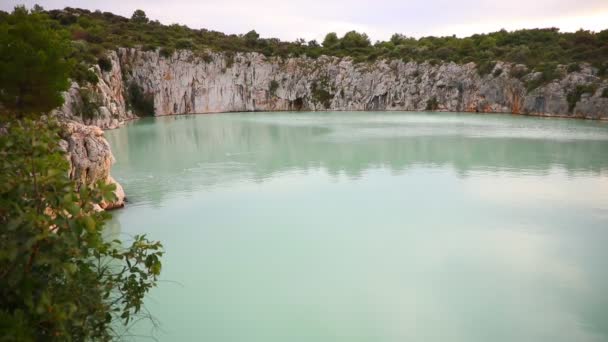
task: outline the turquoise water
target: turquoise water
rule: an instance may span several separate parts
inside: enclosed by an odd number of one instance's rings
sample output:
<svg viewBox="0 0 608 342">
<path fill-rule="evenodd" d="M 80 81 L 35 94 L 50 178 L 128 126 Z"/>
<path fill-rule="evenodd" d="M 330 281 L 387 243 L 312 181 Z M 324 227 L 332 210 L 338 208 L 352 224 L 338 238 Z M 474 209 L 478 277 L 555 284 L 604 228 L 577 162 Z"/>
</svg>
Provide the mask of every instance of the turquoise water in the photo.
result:
<svg viewBox="0 0 608 342">
<path fill-rule="evenodd" d="M 112 174 L 125 188 L 130 202 L 125 210 L 115 211 L 111 229 L 122 237 L 144 233 L 166 245 L 162 282 L 149 296 L 146 308 L 160 321 L 160 328 L 144 322 L 133 327 L 134 341 L 152 336 L 161 341 L 313 342 L 336 341 L 608 341 L 608 127 L 607 123 L 497 115 L 394 113 L 233 113 L 144 119 L 106 133 L 117 159 Z"/>
</svg>

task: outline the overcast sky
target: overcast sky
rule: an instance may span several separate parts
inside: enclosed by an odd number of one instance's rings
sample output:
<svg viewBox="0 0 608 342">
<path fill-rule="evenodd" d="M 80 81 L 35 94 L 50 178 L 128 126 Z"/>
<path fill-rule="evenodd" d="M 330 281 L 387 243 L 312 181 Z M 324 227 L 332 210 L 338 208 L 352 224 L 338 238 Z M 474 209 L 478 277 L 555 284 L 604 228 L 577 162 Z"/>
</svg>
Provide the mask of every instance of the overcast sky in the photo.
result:
<svg viewBox="0 0 608 342">
<path fill-rule="evenodd" d="M 36 1 L 16 0 L 1 0 L 0 8 L 9 11 L 16 5 L 23 4 L 30 7 L 37 3 L 47 9 L 63 8 L 67 6 L 107 11 L 129 17 L 135 9 L 143 9 L 151 19 L 156 19 L 165 24 L 179 23 L 194 28 L 204 28 L 229 33 L 245 33 L 254 28 L 263 38 L 276 37 L 285 40 L 294 40 L 298 38 L 321 40 L 327 32 L 343 33 L 350 30 L 365 32 L 374 40 L 387 40 L 395 32 L 416 37 L 431 35 L 447 35 L 468 36 L 472 34 L 496 31 L 504 28 L 508 30 L 543 27 L 558 27 L 563 31 L 574 31 L 580 28 L 598 31 L 608 28 L 608 0 L 442 0 L 272 0 L 93 0 L 81 1 L 59 0 Z"/>
</svg>

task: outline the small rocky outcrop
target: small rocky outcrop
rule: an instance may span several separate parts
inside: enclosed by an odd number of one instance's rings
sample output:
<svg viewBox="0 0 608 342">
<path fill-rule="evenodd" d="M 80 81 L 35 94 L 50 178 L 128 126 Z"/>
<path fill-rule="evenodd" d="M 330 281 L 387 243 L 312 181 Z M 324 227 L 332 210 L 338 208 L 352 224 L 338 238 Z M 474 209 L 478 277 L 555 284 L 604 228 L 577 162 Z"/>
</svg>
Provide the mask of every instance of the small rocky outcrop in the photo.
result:
<svg viewBox="0 0 608 342">
<path fill-rule="evenodd" d="M 89 126 L 76 122 L 66 122 L 63 126 L 62 140 L 61 145 L 70 164 L 69 176 L 76 182 L 77 187 L 93 185 L 99 181 L 102 181 L 107 184 L 115 184 L 115 188 L 116 201 L 112 202 L 105 202 L 101 203 L 100 208 L 108 210 L 123 207 L 125 202 L 125 194 L 121 185 L 113 179 L 110 173 L 111 167 L 115 160 L 108 142 L 104 137 L 103 130 L 96 126 Z"/>
</svg>

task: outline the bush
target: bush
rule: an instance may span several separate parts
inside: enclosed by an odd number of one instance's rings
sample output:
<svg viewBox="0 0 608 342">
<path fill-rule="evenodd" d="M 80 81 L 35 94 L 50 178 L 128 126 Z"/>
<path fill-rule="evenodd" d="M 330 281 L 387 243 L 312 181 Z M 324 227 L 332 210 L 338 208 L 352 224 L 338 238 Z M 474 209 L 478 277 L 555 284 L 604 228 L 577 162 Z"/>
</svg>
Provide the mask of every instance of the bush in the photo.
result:
<svg viewBox="0 0 608 342">
<path fill-rule="evenodd" d="M 235 61 L 235 56 L 233 52 L 227 52 L 224 57 L 225 59 L 225 68 L 231 68 L 233 65 Z"/>
<path fill-rule="evenodd" d="M 538 66 L 536 70 L 541 74 L 527 82 L 526 87 L 528 91 L 534 90 L 535 89 L 552 81 L 560 76 L 560 75 L 557 69 L 557 64 L 553 63 L 545 63 Z"/>
<path fill-rule="evenodd" d="M 436 97 L 433 97 L 427 101 L 426 108 L 427 111 L 434 111 L 438 109 L 439 107 L 439 105 Z"/>
<path fill-rule="evenodd" d="M 103 56 L 98 59 L 98 64 L 102 72 L 108 72 L 112 70 L 112 64 L 111 60 L 107 57 Z"/>
<path fill-rule="evenodd" d="M 59 145 L 61 130 L 55 122 L 11 121 L 6 134 L 0 135 L 0 234 L 0 336 L 6 341 L 105 341 L 118 338 L 114 329 L 143 317 L 141 310 L 143 297 L 156 283 L 161 267 L 162 246 L 139 235 L 130 247 L 123 247 L 120 241 L 105 241 L 102 235 L 104 225 L 110 214 L 97 211 L 93 208 L 103 200 L 114 200 L 114 185 L 98 184 L 90 188 L 82 185 L 78 190 L 68 176 L 69 165 Z"/>
<path fill-rule="evenodd" d="M 97 75 L 85 65 L 81 63 L 75 65 L 71 73 L 70 77 L 75 81 L 81 85 L 91 84 L 96 85 L 99 80 Z"/>
<path fill-rule="evenodd" d="M 166 58 L 170 58 L 176 50 L 171 47 L 164 47 L 162 48 L 161 48 L 159 53 L 162 57 Z"/>
<path fill-rule="evenodd" d="M 327 109 L 330 107 L 333 96 L 326 88 L 328 87 L 328 82 L 326 78 L 322 78 L 320 81 L 320 85 L 316 82 L 311 83 L 311 93 L 313 101 L 322 104 L 325 109 Z"/>
<path fill-rule="evenodd" d="M 587 93 L 594 94 L 597 89 L 596 85 L 588 84 L 586 85 L 577 85 L 574 90 L 573 90 L 567 94 L 567 99 L 569 106 L 569 112 L 571 113 L 575 110 L 576 105 L 580 100 L 583 94 Z"/>
<path fill-rule="evenodd" d="M 154 99 L 154 95 L 149 93 L 144 93 L 141 87 L 133 81 L 129 84 L 128 91 L 128 102 L 129 106 L 137 116 L 155 116 Z"/>
<path fill-rule="evenodd" d="M 269 93 L 271 96 L 275 96 L 276 94 L 276 90 L 278 89 L 279 85 L 279 83 L 275 80 L 271 80 L 269 86 Z"/>
<path fill-rule="evenodd" d="M 86 89 L 81 89 L 80 91 L 82 103 L 82 106 L 79 108 L 80 114 L 82 118 L 90 120 L 98 116 L 99 112 L 98 110 L 99 106 L 99 102 L 100 100 L 97 94 L 93 91 Z"/>
<path fill-rule="evenodd" d="M 213 58 L 211 54 L 207 52 L 201 52 L 199 55 L 199 56 L 205 63 L 209 63 L 213 62 Z"/>
<path fill-rule="evenodd" d="M 581 70 L 581 68 L 579 64 L 577 63 L 573 63 L 569 64 L 567 69 L 568 73 L 576 72 L 580 72 Z"/>
<path fill-rule="evenodd" d="M 511 68 L 510 72 L 510 76 L 514 78 L 521 79 L 529 73 L 525 67 L 515 66 Z"/>
<path fill-rule="evenodd" d="M 175 46 L 178 49 L 192 49 L 192 48 L 194 45 L 192 41 L 189 39 L 183 38 L 176 41 Z"/>
<path fill-rule="evenodd" d="M 478 73 L 480 76 L 484 76 L 490 74 L 494 68 L 496 64 L 496 62 L 485 60 L 478 63 L 477 68 Z"/>
</svg>

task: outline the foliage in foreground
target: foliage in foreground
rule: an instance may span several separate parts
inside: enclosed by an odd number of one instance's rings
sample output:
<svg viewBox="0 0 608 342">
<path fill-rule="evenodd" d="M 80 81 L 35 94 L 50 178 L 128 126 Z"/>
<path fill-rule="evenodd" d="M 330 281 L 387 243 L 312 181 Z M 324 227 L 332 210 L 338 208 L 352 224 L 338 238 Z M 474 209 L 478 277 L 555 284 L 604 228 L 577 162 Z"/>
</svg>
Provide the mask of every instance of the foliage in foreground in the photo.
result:
<svg viewBox="0 0 608 342">
<path fill-rule="evenodd" d="M 113 199 L 113 186 L 99 184 L 93 188 L 82 187 L 76 190 L 67 173 L 68 163 L 59 146 L 59 126 L 51 122 L 23 120 L 10 123 L 7 132 L 0 136 L 0 334 L 5 341 L 23 341 L 108 340 L 118 337 L 114 329 L 145 315 L 142 299 L 147 292 L 155 285 L 161 269 L 162 246 L 157 242 L 150 242 L 143 236 L 136 236 L 131 246 L 124 248 L 118 240 L 106 241 L 102 235 L 103 226 L 109 215 L 105 212 L 97 212 L 93 206 L 101 201 Z"/>
<path fill-rule="evenodd" d="M 40 115 L 62 104 L 61 91 L 66 89 L 69 69 L 74 66 L 69 58 L 68 38 L 49 26 L 49 20 L 37 9 L 31 13 L 18 7 L 12 14 L 4 17 L 0 24 L 0 168 L 0 341 L 64 341 L 111 340 L 119 337 L 133 320 L 148 316 L 143 305 L 143 297 L 156 284 L 161 268 L 162 245 L 137 235 L 129 247 L 124 247 L 119 240 L 107 241 L 101 232 L 110 214 L 95 210 L 102 200 L 114 201 L 114 185 L 99 184 L 77 188 L 68 175 L 69 165 L 61 145 L 61 126 L 52 120 L 40 119 Z"/>
</svg>

